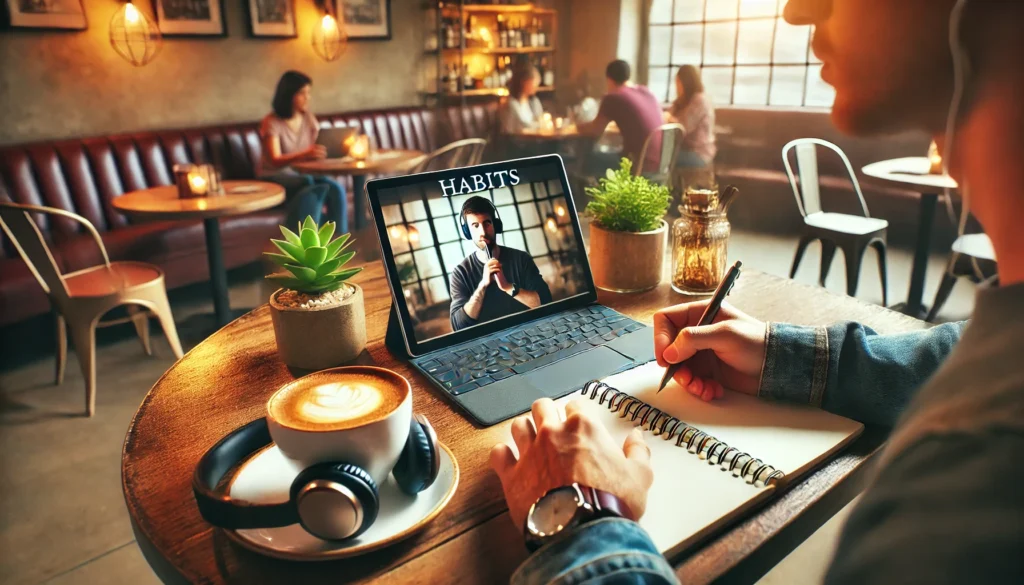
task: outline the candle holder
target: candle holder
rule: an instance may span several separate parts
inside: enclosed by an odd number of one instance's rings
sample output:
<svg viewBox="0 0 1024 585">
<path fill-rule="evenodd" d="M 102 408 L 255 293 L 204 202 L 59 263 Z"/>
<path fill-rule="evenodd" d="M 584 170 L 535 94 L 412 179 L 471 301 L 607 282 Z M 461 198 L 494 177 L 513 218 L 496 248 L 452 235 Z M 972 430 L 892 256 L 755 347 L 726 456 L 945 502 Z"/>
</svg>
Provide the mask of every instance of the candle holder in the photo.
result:
<svg viewBox="0 0 1024 585">
<path fill-rule="evenodd" d="M 362 134 L 356 137 L 349 151 L 349 155 L 356 161 L 365 161 L 368 157 L 370 153 L 370 146 L 368 136 L 364 134 Z"/>
<path fill-rule="evenodd" d="M 197 165 L 185 164 L 179 164 L 172 167 L 179 198 L 183 199 L 204 197 L 223 194 L 222 188 L 218 174 L 212 165 L 206 164 Z"/>
</svg>

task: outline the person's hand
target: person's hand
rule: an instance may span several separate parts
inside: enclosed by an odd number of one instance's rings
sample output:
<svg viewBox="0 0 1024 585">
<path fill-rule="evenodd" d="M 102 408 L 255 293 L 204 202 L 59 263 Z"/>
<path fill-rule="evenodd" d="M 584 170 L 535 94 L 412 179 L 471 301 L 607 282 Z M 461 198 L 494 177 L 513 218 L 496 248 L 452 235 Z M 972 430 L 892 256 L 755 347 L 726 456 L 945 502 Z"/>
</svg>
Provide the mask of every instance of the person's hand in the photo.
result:
<svg viewBox="0 0 1024 585">
<path fill-rule="evenodd" d="M 632 520 L 638 520 L 645 511 L 647 495 L 653 481 L 653 471 L 650 464 L 650 452 L 638 428 L 629 434 L 622 446 L 618 445 L 600 422 L 586 413 L 581 402 L 573 401 L 566 404 L 564 421 L 558 406 L 551 399 L 543 398 L 533 404 L 531 413 L 517 418 L 512 423 L 511 432 L 519 453 L 518 461 L 510 446 L 503 443 L 496 445 L 490 452 L 490 464 L 500 478 L 512 521 L 522 529 L 530 508 L 538 499 L 552 489 L 578 483 L 607 492 L 618 497 L 628 508 Z"/>
<path fill-rule="evenodd" d="M 502 266 L 499 260 L 491 257 L 484 265 L 483 272 L 479 287 L 484 288 L 488 287 L 494 275 L 502 276 L 503 279 L 501 270 Z"/>
<path fill-rule="evenodd" d="M 672 306 L 654 314 L 655 342 L 655 355 L 659 365 L 666 368 L 669 364 L 684 363 L 674 376 L 675 381 L 690 393 L 707 401 L 723 396 L 723 386 L 755 396 L 759 387 L 761 369 L 765 358 L 767 325 L 724 303 L 712 325 L 696 326 L 710 300 Z"/>
<path fill-rule="evenodd" d="M 314 144 L 308 148 L 305 152 L 305 159 L 310 160 L 320 160 L 326 158 L 327 152 L 326 147 L 322 145 L 318 144 Z"/>
</svg>

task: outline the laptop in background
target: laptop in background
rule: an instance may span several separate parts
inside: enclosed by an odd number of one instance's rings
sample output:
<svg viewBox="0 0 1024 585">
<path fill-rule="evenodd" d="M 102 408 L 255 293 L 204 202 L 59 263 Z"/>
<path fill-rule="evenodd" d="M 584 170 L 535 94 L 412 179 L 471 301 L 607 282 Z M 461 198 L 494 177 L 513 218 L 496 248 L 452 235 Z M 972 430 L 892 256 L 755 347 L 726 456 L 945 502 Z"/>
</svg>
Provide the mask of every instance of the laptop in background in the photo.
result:
<svg viewBox="0 0 1024 585">
<path fill-rule="evenodd" d="M 325 147 L 327 151 L 327 158 L 343 158 L 348 155 L 349 149 L 354 138 L 359 132 L 358 128 L 348 127 L 332 127 L 328 128 L 321 128 L 317 137 L 316 143 Z"/>
<path fill-rule="evenodd" d="M 525 412 L 540 397 L 558 398 L 579 389 L 589 380 L 601 378 L 653 360 L 653 332 L 649 327 L 599 304 L 563 162 L 556 154 L 470 167 L 369 181 L 366 186 L 393 298 L 392 321 L 389 325 L 389 348 L 403 354 L 449 400 L 480 425 L 489 426 Z M 482 275 L 492 256 L 501 264 L 500 274 Z"/>
</svg>

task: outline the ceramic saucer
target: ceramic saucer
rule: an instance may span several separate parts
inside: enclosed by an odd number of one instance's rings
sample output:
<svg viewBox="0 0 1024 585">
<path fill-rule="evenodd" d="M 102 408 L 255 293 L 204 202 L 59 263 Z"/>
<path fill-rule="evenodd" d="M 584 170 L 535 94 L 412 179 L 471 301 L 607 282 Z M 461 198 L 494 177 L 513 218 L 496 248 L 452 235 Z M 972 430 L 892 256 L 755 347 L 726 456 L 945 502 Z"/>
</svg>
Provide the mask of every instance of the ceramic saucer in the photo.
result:
<svg viewBox="0 0 1024 585">
<path fill-rule="evenodd" d="M 228 537 L 242 546 L 258 553 L 282 559 L 310 561 L 337 559 L 366 553 L 398 542 L 423 528 L 440 513 L 455 493 L 459 479 L 459 468 L 454 456 L 446 445 L 440 443 L 441 461 L 437 480 L 428 488 L 416 496 L 410 496 L 401 491 L 391 475 L 379 490 L 381 506 L 377 519 L 368 530 L 355 539 L 337 542 L 326 541 L 309 534 L 298 524 L 276 528 L 229 530 L 225 531 Z M 272 445 L 243 464 L 232 481 L 229 492 L 232 497 L 259 503 L 269 503 L 287 500 L 291 483 L 301 469 Z"/>
</svg>

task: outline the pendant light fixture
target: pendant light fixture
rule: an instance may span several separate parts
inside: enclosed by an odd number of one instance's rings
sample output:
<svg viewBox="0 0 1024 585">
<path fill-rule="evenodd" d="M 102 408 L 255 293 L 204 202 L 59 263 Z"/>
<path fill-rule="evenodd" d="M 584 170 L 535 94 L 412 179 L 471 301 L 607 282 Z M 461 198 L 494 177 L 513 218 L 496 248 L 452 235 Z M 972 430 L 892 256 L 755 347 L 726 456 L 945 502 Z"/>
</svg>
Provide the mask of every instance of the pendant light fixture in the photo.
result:
<svg viewBox="0 0 1024 585">
<path fill-rule="evenodd" d="M 159 52 L 162 44 L 162 37 L 157 26 L 129 0 L 127 0 L 121 8 L 115 12 L 110 22 L 109 38 L 111 45 L 117 54 L 136 67 L 144 66 L 153 60 Z"/>
<path fill-rule="evenodd" d="M 330 62 L 339 58 L 347 49 L 348 35 L 335 17 L 335 12 L 332 0 L 321 0 L 320 4 L 323 9 L 323 14 L 314 25 L 311 42 L 314 52 L 324 60 Z"/>
</svg>

